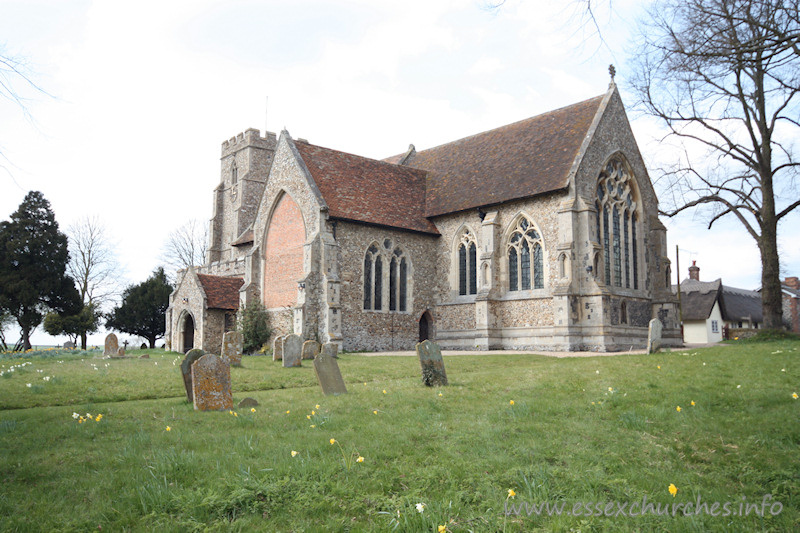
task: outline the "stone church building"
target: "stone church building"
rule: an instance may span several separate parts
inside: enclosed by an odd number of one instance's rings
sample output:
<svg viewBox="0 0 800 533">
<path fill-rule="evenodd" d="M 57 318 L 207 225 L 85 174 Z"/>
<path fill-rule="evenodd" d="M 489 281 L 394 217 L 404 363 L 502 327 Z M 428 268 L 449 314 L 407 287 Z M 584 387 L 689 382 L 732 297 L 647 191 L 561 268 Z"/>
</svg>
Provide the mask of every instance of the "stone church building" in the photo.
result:
<svg viewBox="0 0 800 533">
<path fill-rule="evenodd" d="M 268 311 L 275 334 L 296 333 L 307 339 L 337 343 L 345 350 L 407 350 L 428 337 L 444 348 L 472 350 L 511 349 L 615 351 L 646 346 L 649 321 L 656 316 L 663 322 L 665 345 L 681 343 L 666 247 L 666 230 L 657 217 L 657 199 L 614 82 L 604 95 L 433 148 L 417 151 L 413 145 L 404 153 L 379 161 L 315 145 L 282 132 L 279 136 L 250 129 L 222 144 L 220 183 L 215 189 L 207 264 L 180 271 L 167 316 L 167 346 L 181 352 L 195 346 L 218 353 L 223 332 L 235 328 L 237 315 L 249 302 L 261 302 Z"/>
</svg>

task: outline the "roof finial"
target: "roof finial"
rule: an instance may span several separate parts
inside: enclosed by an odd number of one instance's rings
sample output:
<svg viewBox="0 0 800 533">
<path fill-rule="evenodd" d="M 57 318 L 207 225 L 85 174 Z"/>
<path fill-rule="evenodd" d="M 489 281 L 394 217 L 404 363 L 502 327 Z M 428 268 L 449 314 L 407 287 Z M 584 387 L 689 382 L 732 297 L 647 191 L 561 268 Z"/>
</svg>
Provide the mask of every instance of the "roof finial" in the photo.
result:
<svg viewBox="0 0 800 533">
<path fill-rule="evenodd" d="M 613 64 L 609 64 L 608 71 L 610 75 L 611 81 L 612 86 L 615 82 L 614 79 L 615 78 L 616 70 Z"/>
</svg>

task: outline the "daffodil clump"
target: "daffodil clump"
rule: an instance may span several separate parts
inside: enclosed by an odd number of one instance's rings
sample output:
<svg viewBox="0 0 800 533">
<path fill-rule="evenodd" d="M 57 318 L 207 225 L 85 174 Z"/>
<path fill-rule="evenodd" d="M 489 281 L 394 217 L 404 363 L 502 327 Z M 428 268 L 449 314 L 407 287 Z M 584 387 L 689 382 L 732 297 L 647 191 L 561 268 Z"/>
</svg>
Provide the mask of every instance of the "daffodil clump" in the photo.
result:
<svg viewBox="0 0 800 533">
<path fill-rule="evenodd" d="M 104 414 L 98 414 L 93 416 L 91 413 L 86 413 L 84 416 L 76 412 L 73 412 L 72 417 L 75 420 L 77 420 L 78 424 L 82 424 L 88 421 L 100 422 L 103 418 Z"/>
<path fill-rule="evenodd" d="M 339 449 L 343 459 L 343 463 L 347 470 L 349 471 L 354 463 L 363 463 L 366 459 L 353 447 L 350 453 L 346 453 L 344 449 L 338 441 L 334 438 L 330 438 L 329 441 L 330 445 L 337 445 Z"/>
</svg>

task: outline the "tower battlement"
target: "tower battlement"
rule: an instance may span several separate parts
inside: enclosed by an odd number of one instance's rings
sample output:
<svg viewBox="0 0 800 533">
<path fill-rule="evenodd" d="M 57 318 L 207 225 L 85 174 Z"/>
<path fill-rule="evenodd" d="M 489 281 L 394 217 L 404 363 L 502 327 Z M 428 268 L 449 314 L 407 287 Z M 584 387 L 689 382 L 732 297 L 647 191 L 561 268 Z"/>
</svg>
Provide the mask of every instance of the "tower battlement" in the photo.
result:
<svg viewBox="0 0 800 533">
<path fill-rule="evenodd" d="M 264 138 L 260 134 L 260 130 L 252 128 L 250 128 L 223 142 L 221 146 L 221 157 L 225 157 L 242 149 L 249 147 L 253 147 L 265 149 L 274 149 L 277 143 L 277 137 L 275 133 L 266 131 Z"/>
</svg>

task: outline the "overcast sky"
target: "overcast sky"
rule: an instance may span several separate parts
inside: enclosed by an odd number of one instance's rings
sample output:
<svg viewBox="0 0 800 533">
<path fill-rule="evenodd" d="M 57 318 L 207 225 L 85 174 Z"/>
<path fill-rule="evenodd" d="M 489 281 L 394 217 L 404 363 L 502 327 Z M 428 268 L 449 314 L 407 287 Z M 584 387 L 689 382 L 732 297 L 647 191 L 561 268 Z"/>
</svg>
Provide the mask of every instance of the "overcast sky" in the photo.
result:
<svg viewBox="0 0 800 533">
<path fill-rule="evenodd" d="M 210 219 L 213 189 L 219 181 L 220 143 L 250 127 L 277 132 L 284 129 L 315 144 L 379 159 L 405 151 L 411 142 L 420 150 L 605 93 L 609 83 L 608 64 L 617 65 L 617 80 L 645 161 L 651 161 L 659 154 L 658 127 L 633 109 L 634 98 L 626 89 L 626 44 L 642 2 L 613 0 L 614 11 L 597 13 L 607 45 L 602 46 L 574 3 L 533 0 L 509 0 L 498 10 L 487 9 L 487 0 L 377 2 L 373 0 L 328 1 L 112 0 L 0 0 L 0 42 L 4 55 L 26 58 L 31 78 L 51 96 L 17 85 L 27 104 L 30 119 L 9 101 L 0 101 L 0 150 L 6 159 L 0 172 L 0 218 L 7 219 L 30 189 L 43 191 L 63 229 L 83 215 L 99 216 L 115 241 L 124 284 L 141 282 L 158 266 L 166 234 L 191 219 Z M 696 260 L 706 281 L 721 278 L 728 285 L 751 289 L 760 285 L 760 261 L 754 242 L 733 219 L 708 232 L 704 216 L 690 213 L 677 219 L 665 219 L 673 268 L 675 244 L 680 245 L 682 279 L 691 260 Z M 796 244 L 798 215 L 782 224 L 781 261 L 785 276 L 800 274 L 800 248 Z M 56 342 L 39 331 L 33 342 L 43 344 Z"/>
</svg>

